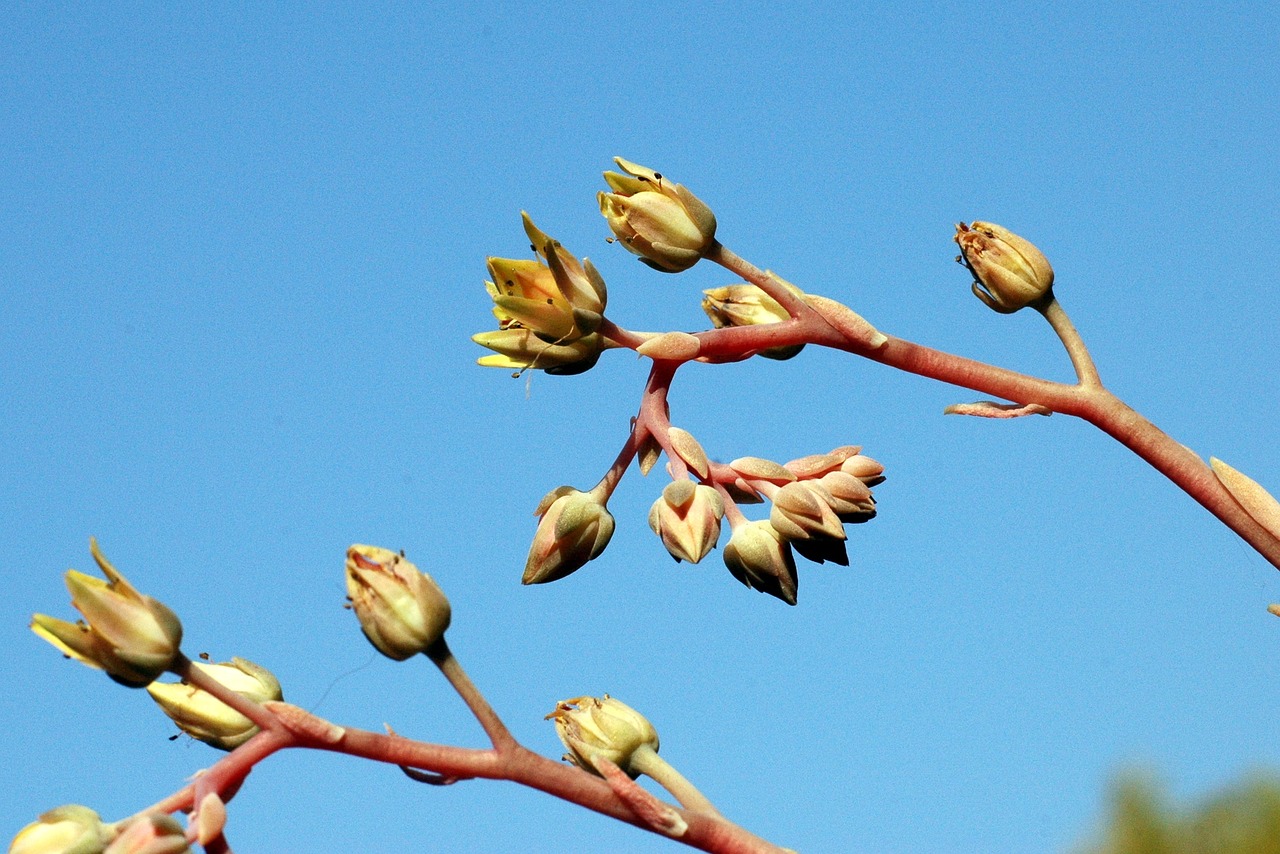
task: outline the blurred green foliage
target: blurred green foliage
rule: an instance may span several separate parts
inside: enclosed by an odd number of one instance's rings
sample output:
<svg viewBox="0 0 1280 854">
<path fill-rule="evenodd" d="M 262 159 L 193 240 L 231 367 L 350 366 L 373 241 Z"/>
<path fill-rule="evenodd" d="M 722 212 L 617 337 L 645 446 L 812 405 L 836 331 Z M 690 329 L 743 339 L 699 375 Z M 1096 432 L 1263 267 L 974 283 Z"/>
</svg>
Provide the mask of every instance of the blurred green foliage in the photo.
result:
<svg viewBox="0 0 1280 854">
<path fill-rule="evenodd" d="M 1280 854 L 1280 777 L 1255 775 L 1190 807 L 1172 804 L 1162 785 L 1151 775 L 1129 773 L 1119 779 L 1111 795 L 1107 823 L 1093 842 L 1077 849 L 1076 854 Z"/>
</svg>

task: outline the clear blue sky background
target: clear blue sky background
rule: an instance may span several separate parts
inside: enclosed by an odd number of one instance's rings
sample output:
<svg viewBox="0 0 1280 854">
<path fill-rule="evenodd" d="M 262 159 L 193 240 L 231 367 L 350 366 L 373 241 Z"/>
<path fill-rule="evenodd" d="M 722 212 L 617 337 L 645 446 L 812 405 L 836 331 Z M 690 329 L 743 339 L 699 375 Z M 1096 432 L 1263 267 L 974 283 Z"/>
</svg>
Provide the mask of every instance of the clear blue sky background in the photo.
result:
<svg viewBox="0 0 1280 854">
<path fill-rule="evenodd" d="M 485 3 L 355 7 L 131 4 L 89 11 L 9 4 L 0 41 L 1 540 L 9 584 L 0 608 L 5 693 L 0 705 L 0 824 L 7 835 L 52 805 L 80 801 L 115 819 L 167 794 L 217 755 L 173 731 L 147 698 L 59 657 L 25 628 L 32 610 L 71 616 L 60 572 L 88 568 L 90 533 L 130 578 L 183 615 L 190 652 L 246 656 L 275 670 L 290 700 L 341 723 L 476 746 L 482 734 L 425 660 L 397 665 L 374 655 L 343 608 L 342 551 L 354 541 L 405 549 L 453 598 L 452 646 L 522 741 L 552 756 L 561 750 L 544 715 L 562 697 L 608 691 L 646 712 L 662 734 L 663 752 L 731 817 L 774 841 L 808 852 L 1063 851 L 1092 830 L 1117 770 L 1146 766 L 1187 799 L 1279 762 L 1280 624 L 1264 607 L 1280 598 L 1277 573 L 1195 504 L 1096 430 L 1063 416 L 1001 422 L 943 417 L 943 406 L 979 396 L 812 347 L 795 361 L 686 369 L 672 393 L 673 418 L 720 460 L 751 454 L 780 460 L 856 442 L 889 467 L 876 521 L 850 530 L 851 568 L 803 566 L 797 609 L 737 586 L 716 554 L 697 567 L 673 564 L 644 523 L 664 476 L 629 474 L 612 504 L 619 528 L 606 555 L 567 581 L 533 589 L 518 586 L 538 497 L 562 482 L 589 487 L 613 459 L 638 400 L 645 364 L 616 352 L 583 377 L 517 379 L 475 366 L 470 334 L 490 328 L 484 256 L 526 257 L 520 209 L 603 271 L 614 321 L 636 329 L 702 329 L 699 291 L 733 279 L 707 263 L 680 277 L 654 274 L 606 238 L 593 198 L 613 154 L 652 166 L 691 187 L 716 210 L 724 243 L 809 290 L 844 300 L 887 332 L 1017 369 L 1066 380 L 1066 356 L 1036 315 L 997 316 L 973 299 L 949 238 L 958 219 L 993 219 L 1035 240 L 1055 263 L 1061 296 L 1114 390 L 1198 453 L 1216 455 L 1277 489 L 1280 27 L 1272 4 L 653 4 L 631 7 Z M 336 756 L 290 753 L 261 765 L 231 806 L 230 840 L 242 851 L 674 851 L 672 844 L 506 783 L 470 782 L 441 790 L 410 783 L 397 770 Z"/>
</svg>

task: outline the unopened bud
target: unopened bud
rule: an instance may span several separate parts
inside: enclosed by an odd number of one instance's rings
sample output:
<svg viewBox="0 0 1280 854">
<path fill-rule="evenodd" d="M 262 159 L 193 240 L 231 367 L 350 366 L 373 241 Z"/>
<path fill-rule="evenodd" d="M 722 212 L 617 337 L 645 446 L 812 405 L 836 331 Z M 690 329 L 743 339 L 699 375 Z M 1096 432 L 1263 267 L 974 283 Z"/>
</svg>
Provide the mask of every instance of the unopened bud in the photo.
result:
<svg viewBox="0 0 1280 854">
<path fill-rule="evenodd" d="M 146 688 L 164 713 L 184 732 L 196 739 L 219 749 L 230 751 L 247 741 L 258 732 L 258 727 L 245 716 L 226 705 L 211 694 L 192 685 L 181 683 L 164 683 L 156 681 Z M 230 662 L 211 664 L 196 662 L 192 665 L 231 690 L 256 703 L 283 700 L 280 683 L 270 671 L 244 659 L 234 657 Z"/>
<path fill-rule="evenodd" d="M 113 828 L 103 822 L 96 812 L 84 806 L 72 804 L 58 807 L 42 814 L 37 821 L 27 825 L 12 840 L 8 850 L 10 854 L 101 854 L 114 834 Z"/>
<path fill-rule="evenodd" d="M 770 516 L 770 524 L 784 537 L 790 540 L 803 539 L 811 537 L 829 537 L 843 540 L 845 536 L 842 524 L 820 487 L 810 482 L 798 481 L 782 486 L 771 498 L 773 505 Z"/>
<path fill-rule="evenodd" d="M 179 822 L 170 815 L 158 814 L 150 814 L 130 821 L 113 841 L 108 845 L 103 854 L 185 854 L 190 851 L 185 830 Z"/>
<path fill-rule="evenodd" d="M 632 767 L 632 757 L 641 747 L 657 751 L 659 746 L 658 736 L 652 724 L 636 710 L 606 694 L 603 698 L 579 697 L 559 702 L 554 711 L 545 717 L 554 720 L 557 734 L 569 752 L 565 758 L 587 771 L 599 775 L 595 760 L 602 758 L 609 760 L 633 778 L 640 772 Z"/>
<path fill-rule="evenodd" d="M 612 191 L 598 193 L 600 208 L 611 229 L 625 248 L 637 255 L 649 266 L 665 272 L 679 272 L 693 266 L 714 243 L 716 224 L 715 216 L 705 204 L 684 187 L 666 180 L 658 172 L 616 157 L 615 162 L 626 174 L 605 171 L 604 177 Z"/>
<path fill-rule="evenodd" d="M 614 520 L 601 499 L 568 486 L 561 486 L 544 497 L 534 513 L 541 517 L 531 545 L 522 580 L 522 584 L 538 584 L 557 580 L 570 574 L 598 556 L 610 541 L 614 528 Z"/>
<path fill-rule="evenodd" d="M 168 670 L 180 653 L 182 626 L 177 616 L 162 603 L 137 591 L 109 562 L 91 538 L 91 552 L 107 581 L 69 569 L 65 576 L 73 605 L 84 617 L 80 623 L 72 623 L 42 614 L 33 615 L 31 629 L 67 656 L 104 671 L 114 680 L 130 687 L 144 687 Z"/>
<path fill-rule="evenodd" d="M 1011 313 L 1036 301 L 1050 292 L 1054 279 L 1053 270 L 1045 256 L 1034 244 L 996 224 L 974 220 L 972 224 L 959 223 L 954 239 L 961 251 L 960 261 L 970 270 L 976 280 L 973 286 L 973 293 L 992 309 L 1002 313 Z"/>
<path fill-rule="evenodd" d="M 775 300 L 757 286 L 749 284 L 740 284 L 704 290 L 702 308 L 716 328 L 752 326 L 780 323 L 791 318 L 788 312 Z M 797 354 L 804 348 L 803 343 L 765 349 L 758 352 L 761 356 L 777 360 L 789 359 Z M 797 296 L 803 298 L 805 294 L 789 283 L 781 282 Z"/>
<path fill-rule="evenodd" d="M 435 581 L 398 553 L 374 546 L 354 545 L 347 550 L 346 581 L 347 593 L 365 636 L 382 654 L 394 660 L 403 660 L 425 651 L 442 638 L 450 623 L 451 613 L 449 602 Z"/>
<path fill-rule="evenodd" d="M 735 528 L 723 552 L 724 561 L 730 572 L 743 584 L 774 596 L 792 605 L 796 604 L 797 581 L 796 568 L 790 545 L 767 520 L 742 523 Z"/>
<path fill-rule="evenodd" d="M 660 536 L 665 547 L 675 560 L 697 563 L 716 545 L 720 532 L 720 521 L 724 513 L 723 501 L 715 488 L 707 485 L 695 485 L 691 480 L 681 479 L 672 482 L 665 488 L 661 497 L 652 505 L 649 516 L 650 527 Z"/>
</svg>

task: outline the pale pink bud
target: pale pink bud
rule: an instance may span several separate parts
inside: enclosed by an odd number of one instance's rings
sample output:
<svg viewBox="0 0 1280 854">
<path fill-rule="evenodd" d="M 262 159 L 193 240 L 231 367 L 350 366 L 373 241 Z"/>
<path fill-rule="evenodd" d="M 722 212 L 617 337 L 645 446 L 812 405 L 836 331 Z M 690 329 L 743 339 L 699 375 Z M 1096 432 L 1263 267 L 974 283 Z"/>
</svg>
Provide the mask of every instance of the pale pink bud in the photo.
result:
<svg viewBox="0 0 1280 854">
<path fill-rule="evenodd" d="M 181 824 L 170 815 L 151 814 L 130 821 L 116 838 L 105 848 L 104 854 L 185 854 L 190 851 L 185 831 Z"/>
<path fill-rule="evenodd" d="M 601 499 L 568 486 L 562 486 L 544 496 L 535 513 L 541 517 L 528 556 L 522 580 L 522 584 L 538 584 L 557 580 L 570 574 L 598 556 L 608 544 L 614 529 L 614 520 Z"/>
<path fill-rule="evenodd" d="M 696 485 L 690 480 L 682 479 L 673 482 L 664 489 L 662 495 L 652 506 L 649 516 L 650 527 L 660 536 L 665 547 L 675 560 L 697 563 L 716 545 L 720 532 L 720 521 L 724 512 L 723 501 L 715 488 L 705 485 Z"/>
<path fill-rule="evenodd" d="M 770 523 L 781 535 L 792 540 L 814 537 L 829 537 L 843 540 L 845 536 L 842 524 L 821 490 L 809 482 L 801 481 L 784 485 L 770 497 L 773 504 L 770 516 Z"/>
</svg>

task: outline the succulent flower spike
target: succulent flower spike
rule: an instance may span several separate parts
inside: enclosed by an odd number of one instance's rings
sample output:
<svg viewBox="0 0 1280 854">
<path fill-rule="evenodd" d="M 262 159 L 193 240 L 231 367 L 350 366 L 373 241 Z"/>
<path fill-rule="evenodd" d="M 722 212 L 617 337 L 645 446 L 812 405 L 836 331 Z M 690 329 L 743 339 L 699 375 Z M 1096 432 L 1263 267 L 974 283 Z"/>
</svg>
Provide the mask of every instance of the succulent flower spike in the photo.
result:
<svg viewBox="0 0 1280 854">
<path fill-rule="evenodd" d="M 973 286 L 973 293 L 993 310 L 1003 313 L 1012 313 L 1038 300 L 1050 292 L 1054 281 L 1054 273 L 1047 259 L 1034 244 L 996 224 L 974 220 L 972 224 L 958 223 L 954 239 L 961 251 L 960 262 L 970 270 L 976 280 Z"/>
<path fill-rule="evenodd" d="M 697 563 L 716 546 L 720 532 L 720 521 L 724 513 L 723 501 L 714 487 L 694 483 L 684 478 L 671 482 L 664 490 L 662 495 L 652 506 L 649 516 L 650 527 L 662 539 L 664 546 L 675 560 Z"/>
<path fill-rule="evenodd" d="M 534 512 L 540 519 L 528 556 L 522 580 L 523 584 L 539 584 L 557 580 L 571 574 L 602 553 L 612 537 L 615 523 L 604 502 L 591 493 L 585 493 L 568 486 L 562 486 L 545 495 Z"/>
<path fill-rule="evenodd" d="M 432 578 L 405 559 L 403 554 L 374 546 L 356 544 L 347 549 L 346 580 L 347 593 L 365 636 L 380 653 L 394 660 L 404 660 L 425 651 L 442 638 L 450 623 L 451 611 L 447 598 Z"/>
<path fill-rule="evenodd" d="M 130 687 L 144 687 L 168 670 L 180 654 L 182 627 L 178 617 L 162 603 L 137 591 L 102 555 L 95 540 L 90 540 L 91 553 L 105 576 L 106 581 L 72 570 L 67 571 L 65 578 L 74 606 L 84 617 L 79 623 L 72 623 L 42 614 L 33 615 L 31 629 L 67 656 L 104 671 L 114 680 Z"/>
<path fill-rule="evenodd" d="M 554 720 L 557 734 L 569 752 L 564 758 L 591 773 L 601 775 L 595 763 L 598 758 L 608 759 L 634 779 L 641 771 L 632 767 L 632 756 L 643 749 L 657 751 L 659 746 L 658 734 L 650 722 L 636 710 L 606 694 L 603 698 L 578 697 L 559 702 L 554 711 L 545 717 Z"/>
<path fill-rule="evenodd" d="M 229 751 L 247 741 L 258 732 L 258 727 L 246 717 L 228 706 L 206 691 L 184 683 L 165 683 L 157 681 L 147 687 L 147 691 L 164 712 L 185 733 L 216 748 Z M 233 691 L 255 702 L 278 701 L 283 699 L 280 683 L 270 671 L 244 659 L 234 658 L 229 662 L 217 664 L 192 663 L 195 667 Z"/>
<path fill-rule="evenodd" d="M 604 178 L 612 191 L 597 194 L 601 212 L 622 245 L 654 269 L 667 272 L 680 272 L 693 266 L 714 244 L 716 221 L 714 214 L 705 204 L 684 187 L 666 180 L 660 173 L 616 157 L 615 162 L 624 173 L 604 172 Z"/>
<path fill-rule="evenodd" d="M 796 605 L 797 581 L 796 568 L 790 545 L 767 520 L 745 522 L 737 526 L 723 552 L 723 558 L 731 574 L 745 585 L 770 594 L 791 605 Z"/>
</svg>

